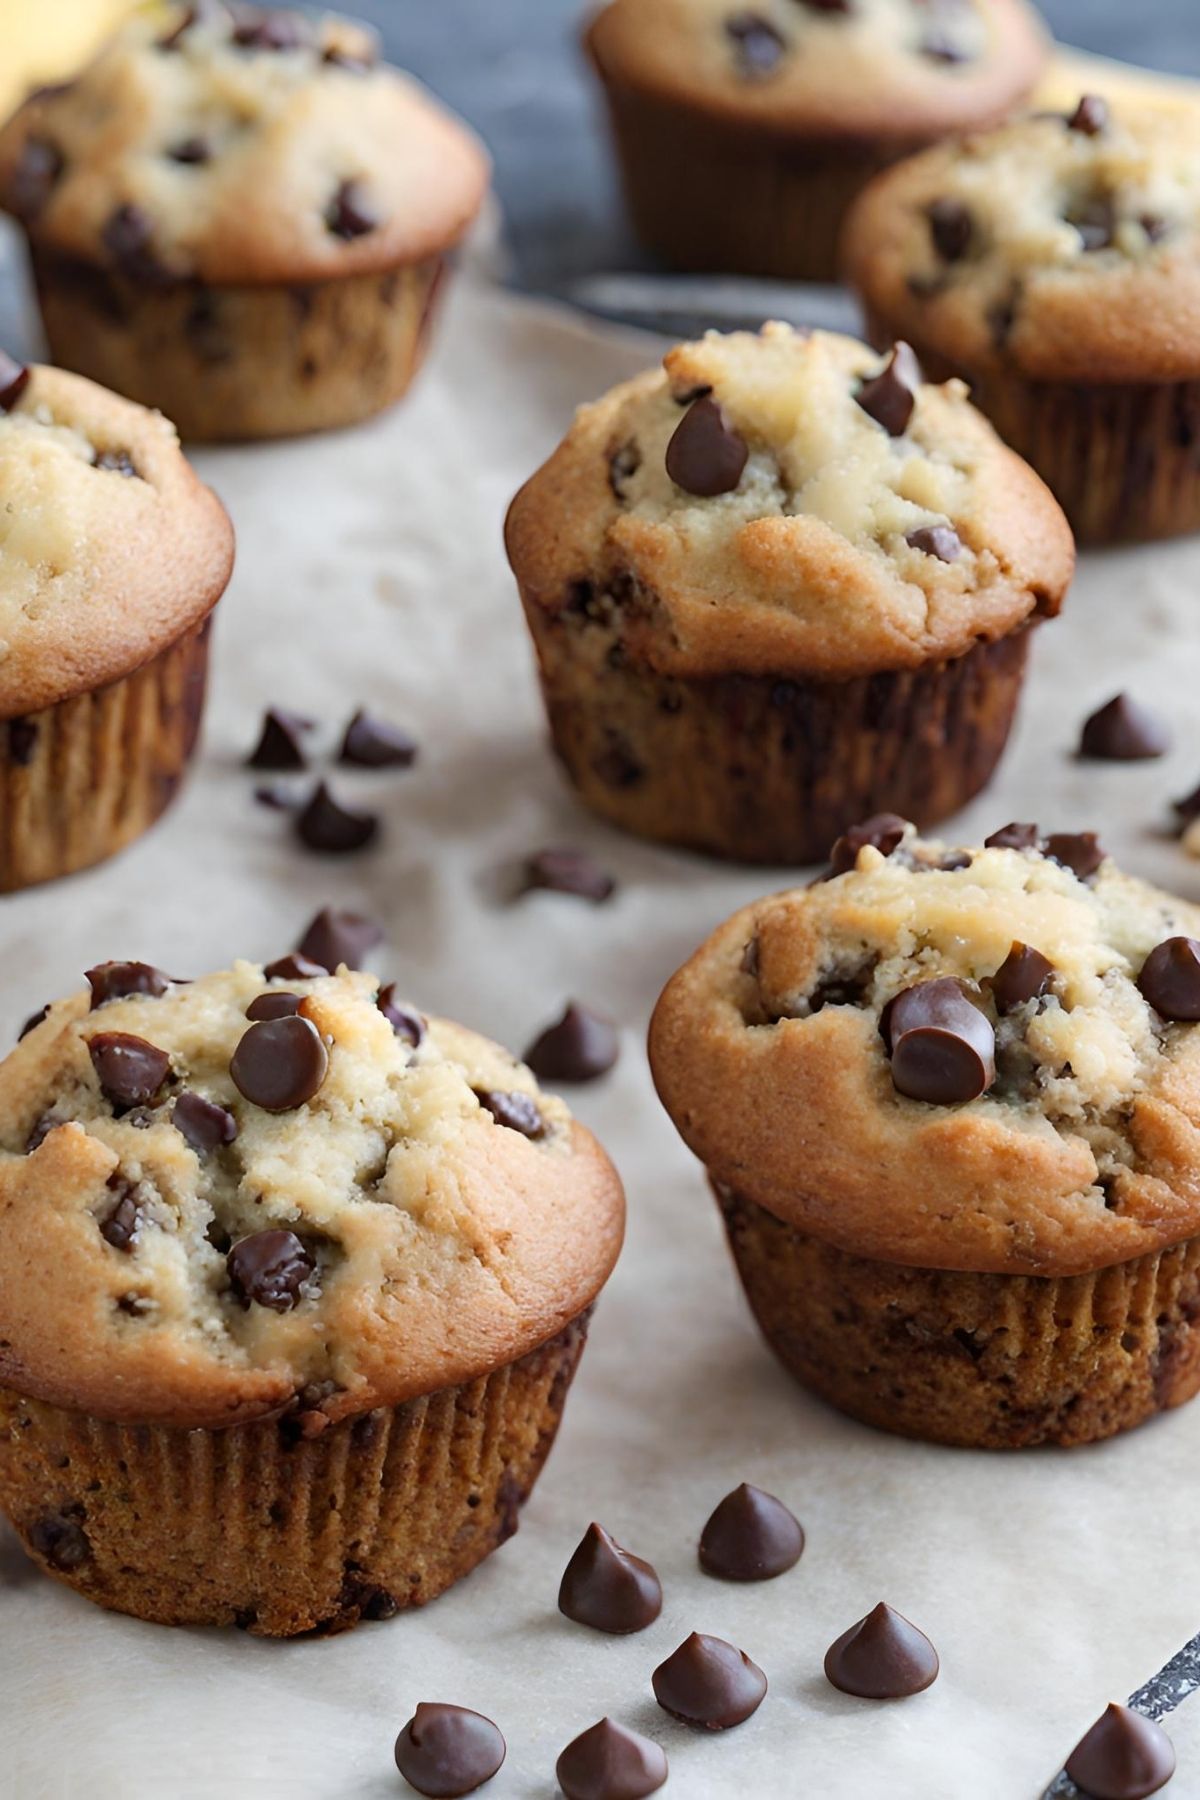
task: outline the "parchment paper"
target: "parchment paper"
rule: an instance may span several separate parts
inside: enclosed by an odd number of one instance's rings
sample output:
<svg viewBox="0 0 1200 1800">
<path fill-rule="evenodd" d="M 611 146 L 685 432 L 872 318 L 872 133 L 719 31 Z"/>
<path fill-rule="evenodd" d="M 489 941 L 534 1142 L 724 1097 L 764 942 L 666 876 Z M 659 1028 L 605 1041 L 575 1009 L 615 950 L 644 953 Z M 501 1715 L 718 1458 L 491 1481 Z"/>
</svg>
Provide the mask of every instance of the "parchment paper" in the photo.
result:
<svg viewBox="0 0 1200 1800">
<path fill-rule="evenodd" d="M 1200 1627 L 1200 1537 L 1195 1526 L 1200 1404 L 1113 1443 L 1070 1453 L 973 1454 L 912 1445 L 856 1426 L 811 1401 L 776 1368 L 747 1315 L 702 1178 L 653 1098 L 642 1047 L 649 1009 L 663 981 L 718 920 L 787 875 L 730 870 L 618 837 L 577 810 L 547 754 L 528 647 L 499 538 L 505 502 L 565 429 L 572 407 L 652 359 L 655 347 L 480 287 L 460 285 L 433 363 L 410 403 L 379 423 L 339 436 L 198 455 L 239 528 L 238 570 L 220 617 L 206 747 L 196 778 L 167 822 L 113 865 L 0 904 L 5 1030 L 103 957 L 141 957 L 185 974 L 284 951 L 323 901 L 363 908 L 387 922 L 391 943 L 378 965 L 414 999 L 523 1048 L 571 995 L 603 1006 L 622 1022 L 622 1063 L 574 1102 L 614 1155 L 629 1188 L 629 1246 L 601 1306 L 559 1443 L 515 1541 L 430 1609 L 328 1641 L 272 1645 L 231 1632 L 171 1631 L 104 1614 L 33 1572 L 9 1536 L 0 1544 L 0 1793 L 31 1800 L 270 1795 L 365 1800 L 404 1792 L 390 1760 L 394 1735 L 420 1699 L 456 1701 L 494 1716 L 511 1746 L 488 1800 L 550 1800 L 559 1748 L 606 1712 L 663 1740 L 673 1764 L 669 1795 L 708 1800 L 1036 1800 L 1105 1702 L 1134 1692 Z M 1200 779 L 1194 700 L 1200 668 L 1200 540 L 1086 559 L 1064 618 L 1040 632 L 1028 705 L 1000 781 L 958 824 L 967 840 L 1017 816 L 1055 827 L 1097 827 L 1129 868 L 1200 898 L 1200 872 L 1163 833 L 1167 800 Z M 411 726 L 424 749 L 412 774 L 339 777 L 339 792 L 381 808 L 384 842 L 354 861 L 321 861 L 293 847 L 286 820 L 255 805 L 241 760 L 270 701 L 313 712 L 334 735 L 360 700 Z M 692 1737 L 652 1704 L 650 1671 L 693 1628 L 732 1638 L 768 1671 L 771 1693 L 753 1721 L 721 1738 Z M 566 1623 L 554 1609 L 560 1571 L 591 1518 L 657 1565 L 667 1590 L 663 1619 L 644 1635 L 610 1640 Z M 711 1505 L 743 1478 L 783 1495 L 810 1534 L 802 1564 L 777 1583 L 738 1590 L 699 1575 L 694 1542 Z M 837 1695 L 820 1675 L 825 1646 L 882 1597 L 927 1629 L 942 1655 L 942 1678 L 922 1697 L 884 1708 Z M 1167 762 L 1105 768 L 1071 760 L 1080 719 L 1123 686 L 1173 719 L 1180 748 Z M 545 894 L 506 904 L 501 876 L 514 857 L 555 840 L 586 844 L 621 877 L 620 895 L 604 908 Z M 1200 1724 L 1180 1714 L 1183 1769 L 1171 1797 L 1200 1795 Z"/>
</svg>

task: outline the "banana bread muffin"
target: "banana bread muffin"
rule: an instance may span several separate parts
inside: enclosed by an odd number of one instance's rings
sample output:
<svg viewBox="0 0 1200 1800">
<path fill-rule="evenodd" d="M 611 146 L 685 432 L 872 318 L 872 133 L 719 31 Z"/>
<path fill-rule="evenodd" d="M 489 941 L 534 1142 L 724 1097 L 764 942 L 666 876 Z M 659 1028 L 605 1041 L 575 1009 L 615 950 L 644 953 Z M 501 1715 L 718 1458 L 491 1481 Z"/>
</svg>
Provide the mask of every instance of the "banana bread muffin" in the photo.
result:
<svg viewBox="0 0 1200 1800">
<path fill-rule="evenodd" d="M 951 1443 L 998 1447 L 1100 1439 L 1194 1396 L 1200 1373 L 1200 910 L 1119 872 L 1092 833 L 1041 835 L 1035 825 L 1010 825 L 979 846 L 957 851 L 875 823 L 837 845 L 830 880 L 751 904 L 722 926 L 668 985 L 651 1024 L 651 1060 L 661 1099 L 713 1181 L 748 1298 L 773 1349 L 802 1382 L 858 1418 L 891 1430 Z"/>
<path fill-rule="evenodd" d="M 233 530 L 219 501 L 195 476 L 168 421 L 73 375 L 45 367 L 26 368 L 0 352 L 0 828 L 0 892 L 76 871 L 108 856 L 144 832 L 173 799 L 195 748 L 203 706 L 212 610 L 228 583 L 233 561 Z"/>
<path fill-rule="evenodd" d="M 255 438 L 345 425 L 391 404 L 405 391 L 424 353 L 446 260 L 479 210 L 488 181 L 487 159 L 472 136 L 407 77 L 381 64 L 372 34 L 346 20 L 206 2 L 135 18 L 73 83 L 31 97 L 0 135 L 0 198 L 28 235 L 46 331 L 55 359 L 168 414 L 187 439 Z"/>
<path fill-rule="evenodd" d="M 882 360 L 853 339 L 772 326 L 673 348 L 662 371 L 646 374 L 580 411 L 565 441 L 514 501 L 507 542 L 539 660 L 554 742 L 583 799 L 609 820 L 642 835 L 752 862 L 816 861 L 848 821 L 887 808 L 928 823 L 959 809 L 988 779 L 1006 742 L 1024 672 L 1030 625 L 1058 610 L 1073 570 L 1073 545 L 1063 516 L 1039 480 L 998 441 L 957 383 L 931 388 L 903 344 Z"/>
<path fill-rule="evenodd" d="M 834 279 L 839 228 L 847 206 L 878 169 L 948 134 L 995 124 L 1026 99 L 1043 68 L 1049 41 L 1026 0 L 752 0 L 614 0 L 592 22 L 586 43 L 606 93 L 625 187 L 636 228 L 647 245 L 677 267 L 814 280 Z"/>
<path fill-rule="evenodd" d="M 964 375 L 1001 435 L 1041 473 L 1062 503 L 1079 539 L 1091 542 L 1156 537 L 1200 528 L 1200 106 L 1168 109 L 1107 102 L 1095 95 L 1083 97 L 1071 113 L 1031 117 L 952 147 L 936 147 L 878 178 L 848 220 L 844 257 L 878 343 L 907 336 L 932 371 Z"/>
<path fill-rule="evenodd" d="M 339 1628 L 432 1599 L 508 1538 L 551 1445 L 596 1297 L 621 1248 L 623 1192 L 603 1151 L 512 1057 L 470 1031 L 399 1005 L 371 976 L 284 960 L 180 982 L 143 963 L 107 963 L 88 972 L 89 991 L 51 1006 L 0 1068 L 0 1502 L 36 1561 L 99 1604 L 164 1623 L 234 1623 L 267 1637 Z"/>
</svg>

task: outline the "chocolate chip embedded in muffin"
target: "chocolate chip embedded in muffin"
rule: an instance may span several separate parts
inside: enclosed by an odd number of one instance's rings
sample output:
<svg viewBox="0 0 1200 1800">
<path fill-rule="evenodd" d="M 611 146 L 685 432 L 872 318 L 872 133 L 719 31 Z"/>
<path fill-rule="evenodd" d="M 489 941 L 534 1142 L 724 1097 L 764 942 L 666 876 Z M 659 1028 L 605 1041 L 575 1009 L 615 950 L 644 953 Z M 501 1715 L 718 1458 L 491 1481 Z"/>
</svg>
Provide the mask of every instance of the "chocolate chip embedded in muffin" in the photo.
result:
<svg viewBox="0 0 1200 1800">
<path fill-rule="evenodd" d="M 264 968 L 264 976 L 268 979 L 306 980 L 315 979 L 329 973 L 329 969 L 309 958 L 295 952 L 274 961 Z"/>
<path fill-rule="evenodd" d="M 172 979 L 153 966 L 145 963 L 112 961 L 98 965 L 86 971 L 86 976 L 91 992 L 92 1011 L 110 1002 L 138 995 L 161 997 L 173 984 Z"/>
<path fill-rule="evenodd" d="M 132 281 L 161 286 L 172 279 L 170 272 L 164 265 L 155 249 L 156 228 L 153 219 L 140 207 L 131 203 L 123 203 L 114 210 L 101 232 L 101 242 L 122 274 Z"/>
<path fill-rule="evenodd" d="M 333 235 L 348 241 L 358 238 L 378 229 L 382 221 L 362 181 L 344 180 L 337 189 L 326 211 L 325 218 L 328 228 Z"/>
<path fill-rule="evenodd" d="M 285 1229 L 269 1229 L 249 1235 L 233 1245 L 227 1256 L 226 1265 L 233 1291 L 244 1306 L 256 1304 L 281 1314 L 299 1305 L 304 1285 L 316 1268 L 315 1259 L 295 1233 Z"/>
<path fill-rule="evenodd" d="M 118 1175 L 109 1179 L 108 1186 L 117 1196 L 99 1225 L 99 1233 L 111 1247 L 125 1254 L 130 1254 L 135 1247 L 142 1220 L 142 1211 L 135 1185 Z"/>
<path fill-rule="evenodd" d="M 150 1103 L 157 1095 L 171 1070 L 170 1055 L 153 1044 L 135 1035 L 121 1032 L 107 1032 L 94 1035 L 88 1042 L 89 1054 L 103 1093 L 113 1106 L 126 1108 Z"/>
<path fill-rule="evenodd" d="M 31 134 L 26 140 L 17 163 L 9 178 L 6 199 L 16 217 L 25 222 L 33 222 L 46 206 L 65 168 L 65 160 L 59 148 L 49 139 Z"/>
<path fill-rule="evenodd" d="M 1144 997 L 1164 1019 L 1175 1021 L 1200 1021 L 1200 940 L 1177 935 L 1158 945 L 1145 961 L 1137 983 Z"/>
<path fill-rule="evenodd" d="M 378 1009 L 388 1021 L 397 1037 L 415 1049 L 421 1045 L 427 1033 L 427 1023 L 423 1016 L 410 1007 L 403 1005 L 397 1001 L 395 984 L 389 984 L 380 990 L 377 999 Z"/>
<path fill-rule="evenodd" d="M 497 1124 L 537 1141 L 546 1134 L 546 1123 L 536 1103 L 531 1096 L 521 1092 L 489 1089 L 475 1089 L 476 1098 Z"/>
<path fill-rule="evenodd" d="M 1166 754 L 1171 748 L 1171 734 L 1155 716 L 1125 693 L 1120 693 L 1087 719 L 1082 730 L 1079 753 L 1084 758 L 1100 760 L 1129 761 L 1154 759 Z"/>
<path fill-rule="evenodd" d="M 290 992 L 274 990 L 257 996 L 244 1011 L 247 1019 L 255 1022 L 293 1016 L 298 1013 L 302 1003 L 301 996 Z"/>
<path fill-rule="evenodd" d="M 140 473 L 129 451 L 121 449 L 97 450 L 93 457 L 92 466 L 99 471 L 119 474 L 126 479 L 140 479 Z"/>
<path fill-rule="evenodd" d="M 184 1090 L 177 1097 L 172 1108 L 171 1122 L 198 1155 L 206 1155 L 235 1141 L 238 1135 L 238 1128 L 235 1116 L 224 1107 L 191 1090 Z"/>
<path fill-rule="evenodd" d="M 395 1765 L 410 1787 L 420 1794 L 431 1797 L 468 1795 L 486 1783 L 499 1771 L 506 1757 L 505 1739 L 493 1721 L 478 1713 L 461 1707 L 439 1703 L 422 1703 L 401 1731 L 395 1743 Z"/>
<path fill-rule="evenodd" d="M 262 11 L 254 7 L 245 7 L 235 18 L 232 40 L 239 48 L 274 53 L 286 52 L 306 46 L 312 40 L 308 22 L 298 14 L 282 10 Z"/>
<path fill-rule="evenodd" d="M 748 445 L 730 422 L 724 408 L 712 396 L 703 396 L 691 404 L 669 442 L 666 454 L 667 473 L 675 484 L 686 492 L 700 498 L 712 498 L 733 491 L 739 484 L 749 457 Z"/>
<path fill-rule="evenodd" d="M 703 1634 L 694 1633 L 653 1672 L 652 1683 L 656 1699 L 664 1710 L 685 1723 L 711 1730 L 727 1730 L 745 1721 L 756 1712 L 767 1692 L 767 1676 L 746 1654 L 724 1640 Z"/>
<path fill-rule="evenodd" d="M 932 201 L 926 209 L 933 245 L 942 261 L 956 263 L 965 257 L 972 243 L 974 224 L 970 210 L 964 202 L 951 196 L 947 196 Z"/>
<path fill-rule="evenodd" d="M 1035 948 L 1020 942 L 1014 942 L 1008 956 L 991 979 L 991 990 L 998 1012 L 1004 1015 L 1031 1001 L 1043 997 L 1049 989 L 1055 973 L 1054 964 Z"/>
<path fill-rule="evenodd" d="M 1107 853 L 1103 848 L 1095 832 L 1050 834 L 1042 845 L 1045 856 L 1073 872 L 1080 881 L 1087 882 L 1098 872 L 1106 859 Z"/>
<path fill-rule="evenodd" d="M 272 1113 L 291 1111 L 311 1100 L 321 1088 L 328 1072 L 329 1058 L 325 1044 L 311 1020 L 297 1015 L 254 1023 L 242 1037 L 230 1063 L 230 1075 L 244 1098 Z"/>
<path fill-rule="evenodd" d="M 759 13 L 740 12 L 727 18 L 724 31 L 735 47 L 740 72 L 748 79 L 760 78 L 773 73 L 779 66 L 786 54 L 787 46 L 785 40 L 773 24 Z"/>
<path fill-rule="evenodd" d="M 1089 136 L 1097 136 L 1105 130 L 1109 123 L 1109 110 L 1107 102 L 1101 97 L 1093 94 L 1085 94 L 1080 100 L 1074 111 L 1067 120 L 1068 129 Z"/>
<path fill-rule="evenodd" d="M 907 431 L 915 408 L 917 391 L 922 381 L 922 374 L 915 355 L 910 346 L 903 342 L 897 342 L 879 374 L 862 382 L 855 395 L 858 405 L 892 437 L 900 437 Z"/>
<path fill-rule="evenodd" d="M 986 848 L 999 848 L 1019 850 L 1040 850 L 1042 841 L 1038 826 L 1032 823 L 1012 822 L 985 838 L 984 843 Z"/>
<path fill-rule="evenodd" d="M 6 352 L 0 351 L 0 411 L 9 412 L 14 408 L 27 388 L 30 378 L 30 369 L 9 356 Z"/>
<path fill-rule="evenodd" d="M 167 154 L 170 160 L 184 166 L 202 166 L 212 161 L 213 149 L 211 140 L 202 136 L 194 135 L 178 141 L 168 150 Z"/>
<path fill-rule="evenodd" d="M 908 988 L 887 1004 L 879 1025 L 890 1055 L 893 1084 L 908 1098 L 940 1105 L 965 1103 L 985 1093 L 995 1079 L 995 1031 L 984 1013 L 967 995 L 960 981 L 953 978 L 939 978 Z"/>
<path fill-rule="evenodd" d="M 592 1523 L 568 1563 L 560 1584 L 558 1608 L 569 1619 L 605 1633 L 623 1635 L 643 1631 L 661 1615 L 663 1594 L 660 1580 L 651 1565 L 619 1545 L 600 1525 Z"/>
<path fill-rule="evenodd" d="M 947 564 L 956 562 L 963 555 L 963 543 L 957 532 L 950 526 L 935 525 L 931 527 L 920 527 L 909 533 L 905 540 L 910 547 Z"/>
<path fill-rule="evenodd" d="M 834 877 L 855 868 L 860 850 L 869 847 L 876 849 L 885 857 L 890 857 L 900 845 L 910 827 L 908 822 L 895 814 L 887 813 L 877 815 L 848 829 L 834 844 L 830 852 L 830 872 Z"/>
<path fill-rule="evenodd" d="M 940 1664 L 936 1649 L 923 1632 L 883 1602 L 841 1636 L 827 1650 L 824 1666 L 828 1681 L 840 1691 L 864 1698 L 890 1700 L 907 1697 L 926 1690 L 937 1679 Z"/>
</svg>

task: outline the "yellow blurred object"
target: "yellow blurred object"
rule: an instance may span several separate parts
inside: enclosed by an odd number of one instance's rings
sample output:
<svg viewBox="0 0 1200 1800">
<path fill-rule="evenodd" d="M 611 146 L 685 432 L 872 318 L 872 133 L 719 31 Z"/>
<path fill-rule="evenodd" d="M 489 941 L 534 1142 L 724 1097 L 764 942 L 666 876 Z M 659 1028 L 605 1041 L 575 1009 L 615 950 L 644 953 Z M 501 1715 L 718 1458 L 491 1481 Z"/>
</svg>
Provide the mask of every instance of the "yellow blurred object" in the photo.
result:
<svg viewBox="0 0 1200 1800">
<path fill-rule="evenodd" d="M 1179 108 L 1196 106 L 1200 98 L 1200 82 L 1182 77 L 1172 76 L 1086 53 L 1059 44 L 1030 103 L 1032 107 L 1050 110 L 1072 110 L 1083 92 L 1093 92 L 1118 102 L 1122 100 Z"/>
<path fill-rule="evenodd" d="M 0 67 L 0 118 L 7 118 L 31 88 L 68 77 L 81 67 L 102 41 L 126 17 L 138 8 L 135 0 L 0 0 L 0 43 L 4 44 Z"/>
</svg>

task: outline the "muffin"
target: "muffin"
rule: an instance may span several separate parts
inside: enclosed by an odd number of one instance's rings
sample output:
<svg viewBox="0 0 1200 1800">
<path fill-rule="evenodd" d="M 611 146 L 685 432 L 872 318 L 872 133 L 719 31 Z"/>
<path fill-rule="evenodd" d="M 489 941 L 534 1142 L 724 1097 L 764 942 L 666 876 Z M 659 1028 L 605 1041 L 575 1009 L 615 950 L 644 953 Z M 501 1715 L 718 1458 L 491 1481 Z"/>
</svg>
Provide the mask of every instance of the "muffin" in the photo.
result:
<svg viewBox="0 0 1200 1800">
<path fill-rule="evenodd" d="M 535 644 L 555 746 L 584 801 L 615 824 L 647 837 L 749 862 L 814 862 L 849 820 L 889 808 L 927 824 L 959 809 L 990 777 L 1011 728 L 1033 622 L 1058 610 L 1073 570 L 1073 545 L 1062 514 L 1038 479 L 998 441 L 957 383 L 931 388 L 903 344 L 882 360 L 850 338 L 769 325 L 759 334 L 710 335 L 667 354 L 664 370 L 635 379 L 579 413 L 565 441 L 513 503 L 507 544 Z"/>
<path fill-rule="evenodd" d="M 486 190 L 489 166 L 477 142 L 408 78 L 381 64 L 368 30 L 338 19 L 209 2 L 135 18 L 73 83 L 31 97 L 0 134 L 0 199 L 26 231 L 45 327 L 54 359 L 168 414 L 187 439 L 259 438 L 346 425 L 392 404 L 406 389 L 424 355 L 448 257 L 474 219 Z"/>
<path fill-rule="evenodd" d="M 0 730 L 0 891 L 8 891 L 72 872 L 107 857 L 134 840 L 160 816 L 180 786 L 197 741 L 204 698 L 212 611 L 228 583 L 233 561 L 233 530 L 219 501 L 198 479 L 181 453 L 174 429 L 166 420 L 71 374 L 45 367 L 26 368 L 0 352 Z"/>
<path fill-rule="evenodd" d="M 614 0 L 593 20 L 586 39 L 590 57 L 606 92 L 626 192 L 635 227 L 648 247 L 678 268 L 811 280 L 834 280 L 839 230 L 846 208 L 878 169 L 949 134 L 996 124 L 1027 98 L 1043 68 L 1049 43 L 1033 11 L 1021 0 L 759 0 L 748 9 L 732 0 Z"/>
<path fill-rule="evenodd" d="M 877 821 L 838 844 L 830 880 L 753 903 L 722 925 L 666 988 L 654 1016 L 649 1047 L 658 1092 L 681 1134 L 709 1171 L 751 1307 L 772 1347 L 798 1380 L 857 1419 L 890 1430 L 952 1444 L 1000 1447 L 1099 1440 L 1193 1397 L 1200 1375 L 1200 911 L 1118 871 L 1092 833 L 1040 835 L 1035 825 L 1012 825 L 964 851 L 919 839 L 910 826 Z"/>
<path fill-rule="evenodd" d="M 235 1624 L 265 1637 L 334 1630 L 434 1599 L 509 1537 L 552 1443 L 597 1295 L 617 1259 L 623 1228 L 622 1187 L 599 1145 L 513 1058 L 472 1032 L 401 1005 L 371 977 L 287 958 L 182 983 L 142 963 L 108 963 L 88 972 L 90 991 L 52 1005 L 0 1068 L 0 1501 L 35 1562 L 98 1604 L 159 1623 Z"/>
<path fill-rule="evenodd" d="M 934 373 L 963 375 L 1002 436 L 1042 474 L 1062 504 L 1080 541 L 1095 542 L 1160 537 L 1200 526 L 1200 106 L 1164 109 L 1085 96 L 1071 113 L 1033 116 L 957 145 L 934 148 L 881 176 L 861 198 L 847 222 L 846 271 L 863 300 L 876 342 L 906 335 Z"/>
</svg>

